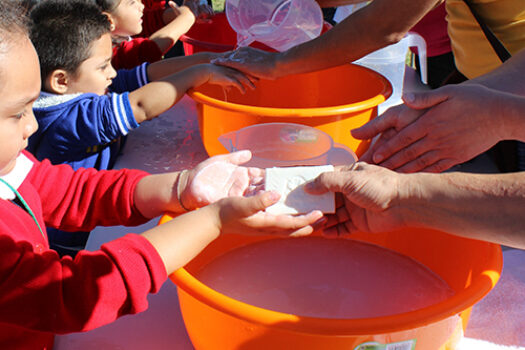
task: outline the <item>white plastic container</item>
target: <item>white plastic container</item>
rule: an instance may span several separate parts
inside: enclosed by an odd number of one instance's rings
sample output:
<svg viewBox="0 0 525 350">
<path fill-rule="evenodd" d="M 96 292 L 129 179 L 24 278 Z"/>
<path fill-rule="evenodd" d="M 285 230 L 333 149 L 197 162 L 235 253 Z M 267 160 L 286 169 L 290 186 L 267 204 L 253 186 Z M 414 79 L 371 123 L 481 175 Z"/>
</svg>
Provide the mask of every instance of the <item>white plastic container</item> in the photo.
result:
<svg viewBox="0 0 525 350">
<path fill-rule="evenodd" d="M 410 32 L 401 40 L 397 43 L 378 50 L 354 62 L 355 63 L 373 69 L 387 78 L 393 86 L 393 93 L 389 99 L 382 104 L 383 109 L 398 104 L 402 102 L 401 98 L 403 89 L 403 84 L 407 54 L 409 47 L 417 47 L 419 60 L 421 71 L 422 82 L 427 84 L 427 68 L 426 45 L 425 40 L 418 34 Z"/>
<path fill-rule="evenodd" d="M 237 33 L 238 40 L 237 47 L 249 46 L 253 41 L 258 41 L 267 45 L 278 51 L 284 51 L 292 47 L 315 38 L 320 35 L 323 24 L 323 15 L 321 9 L 315 0 L 225 0 L 225 11 L 229 24 Z"/>
</svg>

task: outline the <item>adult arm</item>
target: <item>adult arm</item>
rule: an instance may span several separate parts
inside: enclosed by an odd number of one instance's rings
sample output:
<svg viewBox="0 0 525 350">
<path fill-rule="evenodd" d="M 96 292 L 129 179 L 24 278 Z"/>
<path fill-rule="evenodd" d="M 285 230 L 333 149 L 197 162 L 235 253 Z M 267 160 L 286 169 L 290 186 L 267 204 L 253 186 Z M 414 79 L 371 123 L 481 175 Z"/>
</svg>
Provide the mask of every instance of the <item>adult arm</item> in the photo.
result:
<svg viewBox="0 0 525 350">
<path fill-rule="evenodd" d="M 522 212 L 525 207 L 525 173 L 518 173 L 489 175 L 485 174 L 471 174 L 455 172 L 439 174 L 418 173 L 414 174 L 400 174 L 381 167 L 360 162 L 351 168 L 342 168 L 335 172 L 322 174 L 306 188 L 313 193 L 322 193 L 327 190 L 342 193 L 344 200 L 334 216 L 329 219 L 328 224 L 332 228 L 327 230 L 328 234 L 347 234 L 359 231 L 368 232 L 383 232 L 406 226 L 431 228 L 468 238 L 478 239 L 525 249 L 525 220 Z"/>
<path fill-rule="evenodd" d="M 354 61 L 375 50 L 397 42 L 430 10 L 441 0 L 421 0 L 417 1 L 409 0 L 375 0 L 368 5 L 348 17 L 321 36 L 317 38 L 294 47 L 282 53 L 268 53 L 249 48 L 243 48 L 236 51 L 231 55 L 216 59 L 215 62 L 241 70 L 258 77 L 273 79 L 289 74 L 309 72 L 331 67 Z"/>
<path fill-rule="evenodd" d="M 363 155 L 362 160 L 375 163 L 402 172 L 414 172 L 419 171 L 440 172 L 471 159 L 487 150 L 501 140 L 525 140 L 525 97 L 487 88 L 481 85 L 469 84 L 446 86 L 437 90 L 404 96 L 405 104 L 391 108 L 381 116 L 371 121 L 362 127 L 352 131 L 353 136 L 360 139 L 370 139 L 381 133 L 380 139 Z"/>
<path fill-rule="evenodd" d="M 522 112 L 525 93 L 524 73 L 525 69 L 525 49 L 494 70 L 487 74 L 455 86 L 446 86 L 434 91 L 404 95 L 405 104 L 388 110 L 380 117 L 353 131 L 353 136 L 360 139 L 369 139 L 381 134 L 380 141 L 364 155 L 363 160 L 371 162 L 404 172 L 425 171 L 440 172 L 476 156 L 502 140 L 524 140 L 525 113 Z"/>
<path fill-rule="evenodd" d="M 488 73 L 473 79 L 467 81 L 461 84 L 463 85 L 474 84 L 479 84 L 496 90 L 525 96 L 525 49 L 523 49 L 501 65 L 499 67 Z"/>
</svg>

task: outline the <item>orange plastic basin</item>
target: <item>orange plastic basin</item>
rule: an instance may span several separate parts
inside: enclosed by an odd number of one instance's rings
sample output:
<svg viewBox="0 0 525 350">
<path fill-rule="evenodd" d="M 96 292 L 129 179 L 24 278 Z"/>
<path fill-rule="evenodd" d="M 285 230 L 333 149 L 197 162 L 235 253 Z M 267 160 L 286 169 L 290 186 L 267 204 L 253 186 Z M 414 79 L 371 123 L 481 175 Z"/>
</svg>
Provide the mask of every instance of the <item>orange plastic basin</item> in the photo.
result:
<svg viewBox="0 0 525 350">
<path fill-rule="evenodd" d="M 256 89 L 243 95 L 235 89 L 225 92 L 221 87 L 207 84 L 190 91 L 189 95 L 197 102 L 197 109 L 200 132 L 207 153 L 211 156 L 228 152 L 217 139 L 220 135 L 252 125 L 273 122 L 283 122 L 303 124 L 314 127 L 329 134 L 335 142 L 348 146 L 360 157 L 369 146 L 370 140 L 363 141 L 352 138 L 350 130 L 360 126 L 377 116 L 377 106 L 388 98 L 392 92 L 391 84 L 380 74 L 362 66 L 347 64 L 332 68 L 305 74 L 291 75 L 275 80 L 259 80 Z"/>
<path fill-rule="evenodd" d="M 169 276 L 177 286 L 181 311 L 190 339 L 197 350 L 226 349 L 310 349 L 353 350 L 366 342 L 391 343 L 416 339 L 415 350 L 452 350 L 466 327 L 472 306 L 486 295 L 495 285 L 499 279 L 502 267 L 501 248 L 495 244 L 458 237 L 434 230 L 406 228 L 398 231 L 379 234 L 355 234 L 353 238 L 379 245 L 396 251 L 413 258 L 437 273 L 457 293 L 447 300 L 429 307 L 405 313 L 383 317 L 362 319 L 330 319 L 305 317 L 263 309 L 235 300 L 213 290 L 196 279 L 193 274 L 221 254 L 237 247 L 261 240 L 274 239 L 268 236 L 259 237 L 232 235 L 223 235 L 213 242 L 190 263 Z M 458 315 L 462 318 L 451 328 L 449 320 Z M 165 215 L 159 223 L 171 220 L 170 216 Z"/>
<path fill-rule="evenodd" d="M 230 26 L 224 11 L 214 15 L 210 18 L 202 21 L 197 21 L 188 32 L 180 37 L 183 44 L 185 55 L 191 55 L 195 53 L 207 51 L 208 52 L 224 52 L 234 50 L 237 43 L 237 34 Z M 259 42 L 253 42 L 250 46 L 267 51 L 276 51 L 271 48 Z M 324 21 L 322 32 L 323 33 L 332 28 L 332 25 Z"/>
</svg>

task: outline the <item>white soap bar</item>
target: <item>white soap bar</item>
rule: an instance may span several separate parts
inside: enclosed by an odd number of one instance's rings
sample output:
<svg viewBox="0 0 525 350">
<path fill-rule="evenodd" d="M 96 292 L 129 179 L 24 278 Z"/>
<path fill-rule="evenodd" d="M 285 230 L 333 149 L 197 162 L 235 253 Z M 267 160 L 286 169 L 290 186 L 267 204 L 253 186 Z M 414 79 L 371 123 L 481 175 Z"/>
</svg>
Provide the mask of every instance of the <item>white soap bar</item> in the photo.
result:
<svg viewBox="0 0 525 350">
<path fill-rule="evenodd" d="M 323 172 L 334 171 L 333 165 L 325 165 L 321 166 L 309 166 L 274 168 L 266 168 L 265 185 L 265 191 L 273 190 L 281 195 L 279 202 L 267 208 L 266 212 L 273 214 L 302 214 L 307 213 L 313 210 L 320 210 L 324 213 L 335 213 L 335 196 L 333 192 L 329 192 L 319 195 L 313 195 L 304 191 L 304 184 L 314 179 Z"/>
</svg>

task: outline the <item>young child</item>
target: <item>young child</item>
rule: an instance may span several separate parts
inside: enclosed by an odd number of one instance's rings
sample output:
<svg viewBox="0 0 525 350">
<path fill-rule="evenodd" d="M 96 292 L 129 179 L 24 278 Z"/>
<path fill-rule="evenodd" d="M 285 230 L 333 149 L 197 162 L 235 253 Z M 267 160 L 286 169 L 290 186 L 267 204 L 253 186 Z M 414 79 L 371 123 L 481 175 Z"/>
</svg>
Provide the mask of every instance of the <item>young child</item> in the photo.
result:
<svg viewBox="0 0 525 350">
<path fill-rule="evenodd" d="M 166 52 L 176 43 L 180 36 L 186 33 L 194 23 L 196 19 L 203 11 L 207 12 L 212 11 L 199 5 L 197 0 L 185 0 L 182 6 L 178 6 L 172 1 L 168 2 L 169 8 L 164 8 L 161 3 L 146 2 L 147 7 L 138 0 L 95 0 L 102 12 L 107 15 L 111 23 L 111 31 L 114 45 L 112 64 L 116 69 L 131 68 L 145 62 L 155 62 L 161 59 Z M 139 37 L 131 38 L 138 35 Z"/>
<path fill-rule="evenodd" d="M 190 206 L 198 190 L 194 185 L 200 171 L 185 171 L 180 179 L 180 173 L 150 175 L 137 170 L 99 171 L 91 168 L 74 171 L 67 165 L 51 165 L 49 161 L 40 162 L 24 151 L 28 138 L 38 128 L 31 107 L 41 91 L 38 58 L 12 1 L 0 1 L 0 135 L 0 291 L 0 349 L 53 349 L 53 334 L 86 331 L 111 322 L 123 315 L 141 312 L 148 307 L 147 294 L 157 292 L 169 274 L 189 261 L 221 233 L 269 234 L 302 235 L 312 232 L 314 223 L 322 216 L 317 212 L 299 217 L 270 215 L 259 211 L 276 201 L 276 195 L 268 192 L 249 197 L 230 197 L 178 217 L 171 221 L 140 234 L 130 234 L 103 245 L 100 250 L 92 252 L 81 251 L 73 261 L 70 257 L 60 258 L 48 245 L 45 226 L 89 230 L 98 225 L 133 225 L 141 223 L 166 211 L 182 212 L 178 193 L 182 192 L 185 206 Z M 233 174 L 237 184 L 245 184 L 235 191 L 239 193 L 263 173 L 254 169 L 238 167 L 230 163 L 236 170 Z M 242 151 L 235 161 L 245 161 L 250 155 Z M 212 158 L 206 162 L 218 162 Z"/>
<path fill-rule="evenodd" d="M 251 81 L 239 72 L 210 64 L 199 64 L 210 60 L 211 56 L 205 53 L 184 57 L 179 57 L 150 64 L 144 64 L 132 70 L 115 72 L 110 63 L 112 51 L 108 18 L 94 5 L 84 1 L 67 1 L 47 0 L 34 7 L 31 13 L 32 21 L 31 36 L 40 60 L 43 91 L 33 107 L 40 129 L 31 137 L 28 149 L 40 160 L 47 158 L 54 164 L 68 163 L 75 169 L 82 167 L 94 167 L 98 169 L 111 169 L 122 146 L 122 138 L 144 121 L 155 117 L 168 109 L 182 97 L 188 89 L 209 82 L 227 87 L 234 86 L 238 88 L 253 87 Z M 59 252 L 74 255 L 75 251 L 84 247 L 89 235 L 74 235 L 50 232 L 51 242 Z"/>
</svg>

